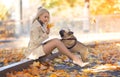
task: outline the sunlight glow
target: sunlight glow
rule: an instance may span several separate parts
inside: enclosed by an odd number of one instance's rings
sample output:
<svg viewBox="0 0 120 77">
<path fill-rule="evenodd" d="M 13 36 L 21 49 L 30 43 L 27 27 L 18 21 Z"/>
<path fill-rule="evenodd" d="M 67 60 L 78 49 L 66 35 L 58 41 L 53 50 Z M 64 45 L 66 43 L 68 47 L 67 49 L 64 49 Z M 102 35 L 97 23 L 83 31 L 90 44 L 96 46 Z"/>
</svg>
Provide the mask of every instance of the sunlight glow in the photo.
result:
<svg viewBox="0 0 120 77">
<path fill-rule="evenodd" d="M 93 72 L 93 73 L 97 72 L 101 72 L 110 70 L 113 71 L 111 70 L 116 70 L 120 69 L 120 66 L 118 65 L 104 64 L 106 65 L 99 65 L 92 68 L 84 69 L 82 70 L 85 72 Z"/>
<path fill-rule="evenodd" d="M 12 6 L 14 0 L 0 0 L 3 4 L 6 4 L 4 5 L 8 8 Z"/>
</svg>

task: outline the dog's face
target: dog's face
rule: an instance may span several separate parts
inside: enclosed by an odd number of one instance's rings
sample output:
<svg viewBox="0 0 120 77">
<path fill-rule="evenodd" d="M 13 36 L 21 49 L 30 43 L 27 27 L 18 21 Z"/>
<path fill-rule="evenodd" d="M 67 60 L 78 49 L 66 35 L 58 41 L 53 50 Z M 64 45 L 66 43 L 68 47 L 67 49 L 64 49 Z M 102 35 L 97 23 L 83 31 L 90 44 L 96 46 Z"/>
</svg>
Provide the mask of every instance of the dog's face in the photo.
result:
<svg viewBox="0 0 120 77">
<path fill-rule="evenodd" d="M 60 33 L 61 38 L 66 38 L 64 39 L 74 37 L 73 34 L 73 32 L 69 30 L 63 30 L 63 29 L 59 31 L 59 35 Z"/>
</svg>

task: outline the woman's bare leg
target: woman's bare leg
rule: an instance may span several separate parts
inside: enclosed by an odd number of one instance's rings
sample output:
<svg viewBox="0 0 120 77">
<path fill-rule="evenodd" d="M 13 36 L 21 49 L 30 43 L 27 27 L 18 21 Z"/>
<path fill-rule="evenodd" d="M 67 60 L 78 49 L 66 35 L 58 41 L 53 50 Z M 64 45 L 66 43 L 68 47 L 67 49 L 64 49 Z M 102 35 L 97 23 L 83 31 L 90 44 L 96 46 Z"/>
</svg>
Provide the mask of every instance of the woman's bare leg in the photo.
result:
<svg viewBox="0 0 120 77">
<path fill-rule="evenodd" d="M 67 56 L 72 59 L 74 63 L 80 65 L 81 67 L 84 66 L 85 66 L 85 65 L 82 60 L 70 52 L 65 46 L 59 39 L 55 38 L 56 39 L 53 39 L 47 42 L 43 47 L 44 50 L 46 54 L 48 54 L 52 52 L 54 50 L 52 49 L 58 48 L 59 51 Z"/>
</svg>

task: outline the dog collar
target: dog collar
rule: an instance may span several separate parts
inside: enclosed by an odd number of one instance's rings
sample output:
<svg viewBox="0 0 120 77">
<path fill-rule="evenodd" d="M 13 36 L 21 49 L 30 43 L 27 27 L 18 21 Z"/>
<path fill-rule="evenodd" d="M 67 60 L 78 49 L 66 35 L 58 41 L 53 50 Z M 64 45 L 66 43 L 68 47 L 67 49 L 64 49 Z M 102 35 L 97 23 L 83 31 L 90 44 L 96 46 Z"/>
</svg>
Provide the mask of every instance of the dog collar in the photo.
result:
<svg viewBox="0 0 120 77">
<path fill-rule="evenodd" d="M 75 43 L 71 46 L 66 48 L 70 49 L 74 47 L 77 43 L 77 39 L 75 38 L 68 38 L 66 39 L 60 39 L 63 40 L 75 40 Z"/>
</svg>

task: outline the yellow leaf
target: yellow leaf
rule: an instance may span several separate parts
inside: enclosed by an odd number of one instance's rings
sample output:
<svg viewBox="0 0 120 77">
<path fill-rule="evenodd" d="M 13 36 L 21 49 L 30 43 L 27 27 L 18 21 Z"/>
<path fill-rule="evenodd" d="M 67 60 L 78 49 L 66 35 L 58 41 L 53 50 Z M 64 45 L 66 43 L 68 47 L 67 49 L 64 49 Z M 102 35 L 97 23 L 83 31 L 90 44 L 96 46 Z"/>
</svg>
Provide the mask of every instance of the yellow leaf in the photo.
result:
<svg viewBox="0 0 120 77">
<path fill-rule="evenodd" d="M 55 25 L 53 23 L 49 23 L 48 25 L 47 23 L 47 28 L 49 29 Z"/>
<path fill-rule="evenodd" d="M 55 74 L 51 74 L 50 77 L 57 77 L 57 75 Z"/>
</svg>

